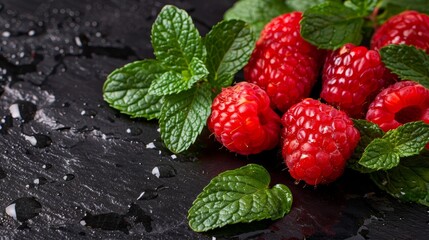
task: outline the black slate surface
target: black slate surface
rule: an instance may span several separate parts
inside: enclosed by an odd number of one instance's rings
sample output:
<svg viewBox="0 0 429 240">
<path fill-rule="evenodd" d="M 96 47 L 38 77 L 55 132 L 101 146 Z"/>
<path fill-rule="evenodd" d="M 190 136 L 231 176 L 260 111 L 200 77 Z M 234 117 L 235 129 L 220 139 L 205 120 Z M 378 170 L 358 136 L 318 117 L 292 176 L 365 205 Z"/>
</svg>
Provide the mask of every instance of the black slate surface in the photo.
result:
<svg viewBox="0 0 429 240">
<path fill-rule="evenodd" d="M 251 239 L 427 239 L 429 235 L 429 208 L 420 205 L 400 202 L 381 192 L 364 176 L 348 171 L 340 180 L 329 186 L 310 187 L 295 183 L 289 176 L 276 150 L 257 156 L 239 157 L 224 150 L 205 132 L 191 152 L 174 156 L 163 147 L 156 122 L 129 118 L 108 107 L 102 98 L 101 88 L 106 76 L 114 69 L 134 60 L 152 57 L 149 34 L 151 25 L 160 9 L 166 4 L 173 4 L 188 11 L 202 34 L 222 18 L 223 13 L 235 1 L 219 0 L 215 1 L 93 0 L 9 0 L 0 2 L 0 126 L 0 209 L 0 239 Z M 273 183 L 283 183 L 290 187 L 294 196 L 293 208 L 289 215 L 275 222 L 268 221 L 234 226 L 203 234 L 192 232 L 187 225 L 186 214 L 194 199 L 211 178 L 223 171 L 245 165 L 250 162 L 262 164 L 271 172 Z M 11 118 L 9 107 L 14 105 L 28 110 L 25 121 Z M 169 168 L 170 176 L 158 178 L 152 174 L 153 167 Z M 17 213 L 16 220 L 5 213 L 13 208 Z M 30 143 L 34 139 L 39 140 L 35 146 Z"/>
</svg>

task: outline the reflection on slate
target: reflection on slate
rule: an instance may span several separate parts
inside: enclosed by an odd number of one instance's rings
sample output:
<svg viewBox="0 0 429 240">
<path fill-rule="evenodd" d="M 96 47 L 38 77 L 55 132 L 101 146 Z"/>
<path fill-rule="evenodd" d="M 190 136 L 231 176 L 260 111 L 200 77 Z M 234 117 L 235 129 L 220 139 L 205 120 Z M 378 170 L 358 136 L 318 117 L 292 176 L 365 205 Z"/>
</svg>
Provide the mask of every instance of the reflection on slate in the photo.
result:
<svg viewBox="0 0 429 240">
<path fill-rule="evenodd" d="M 245 239 L 406 239 L 425 239 L 429 234 L 429 209 L 421 205 L 402 203 L 379 191 L 366 176 L 351 172 L 330 186 L 321 186 L 316 189 L 294 184 L 276 150 L 255 156 L 241 157 L 223 150 L 208 134 L 203 135 L 190 152 L 175 156 L 163 146 L 156 122 L 130 118 L 112 109 L 103 101 L 102 87 L 107 75 L 115 69 L 135 60 L 153 57 L 150 41 L 150 27 L 164 4 L 172 4 L 189 11 L 202 35 L 206 34 L 211 26 L 221 20 L 223 13 L 235 2 L 227 0 L 208 1 L 158 0 L 125 1 L 113 0 L 69 0 L 55 1 L 33 0 L 5 0 L 0 3 L 0 206 L 0 238 L 11 239 L 208 239 L 216 238 Z M 187 212 L 195 198 L 214 176 L 223 171 L 242 166 L 251 162 L 263 165 L 272 173 L 272 183 L 283 183 L 290 187 L 294 197 L 294 203 L 290 214 L 279 220 L 237 225 L 207 233 L 195 233 L 187 226 Z"/>
</svg>

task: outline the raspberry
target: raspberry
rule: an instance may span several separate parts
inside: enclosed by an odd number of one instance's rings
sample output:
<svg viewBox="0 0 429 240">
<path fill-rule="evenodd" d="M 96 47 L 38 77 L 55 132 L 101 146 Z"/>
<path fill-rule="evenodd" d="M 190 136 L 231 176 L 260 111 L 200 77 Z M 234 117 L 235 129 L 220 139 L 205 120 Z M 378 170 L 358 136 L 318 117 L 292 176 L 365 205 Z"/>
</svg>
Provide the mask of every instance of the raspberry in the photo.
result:
<svg viewBox="0 0 429 240">
<path fill-rule="evenodd" d="M 360 138 L 360 134 L 347 114 L 329 105 L 324 104 L 317 100 L 307 98 L 293 106 L 284 114 L 281 120 L 284 128 L 282 134 L 283 145 L 282 148 L 282 154 L 292 177 L 297 180 L 304 180 L 308 185 L 326 184 L 335 180 L 342 175 L 347 160 L 351 155 L 357 145 Z"/>
<path fill-rule="evenodd" d="M 401 81 L 390 86 L 379 93 L 369 107 L 366 117 L 367 120 L 377 124 L 384 132 L 398 127 L 407 122 L 422 120 L 426 123 L 429 123 L 429 90 L 420 84 L 412 81 Z"/>
<path fill-rule="evenodd" d="M 218 141 L 231 151 L 244 155 L 256 154 L 273 148 L 277 145 L 280 137 L 280 118 L 270 106 L 270 101 L 266 92 L 256 85 L 248 82 L 241 82 L 233 86 L 225 88 L 214 100 L 211 108 L 212 112 L 208 120 L 208 128 L 215 136 Z"/>
<path fill-rule="evenodd" d="M 274 107 L 284 113 L 291 106 L 304 98 L 309 96 L 313 85 L 315 84 L 322 62 L 323 51 L 319 50 L 314 46 L 304 40 L 300 34 L 300 25 L 299 23 L 302 18 L 302 12 L 291 12 L 275 18 L 265 26 L 248 63 L 244 69 L 244 76 L 246 81 L 257 84 L 266 91 L 269 96 Z"/>
<path fill-rule="evenodd" d="M 364 117 L 369 104 L 380 90 L 394 81 L 389 77 L 380 56 L 378 52 L 373 50 L 369 50 L 365 47 L 361 46 L 356 46 L 352 44 L 345 44 L 344 46 L 330 53 L 326 59 L 322 75 L 323 84 L 322 85 L 321 97 L 328 103 L 346 112 L 350 117 L 357 118 Z"/>
<path fill-rule="evenodd" d="M 391 44 L 403 44 L 412 45 L 425 51 L 429 54 L 429 16 L 415 11 L 406 11 L 394 16 L 389 19 L 380 27 L 376 30 L 371 40 L 371 49 L 378 50 L 384 46 Z"/>
</svg>

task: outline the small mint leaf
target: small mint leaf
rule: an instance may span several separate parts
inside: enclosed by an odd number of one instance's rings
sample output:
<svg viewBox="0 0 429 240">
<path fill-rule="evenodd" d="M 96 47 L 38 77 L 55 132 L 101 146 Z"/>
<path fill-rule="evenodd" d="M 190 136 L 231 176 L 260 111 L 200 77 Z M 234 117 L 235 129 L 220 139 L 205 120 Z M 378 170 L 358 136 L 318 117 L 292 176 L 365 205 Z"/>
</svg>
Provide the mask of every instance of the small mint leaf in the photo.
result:
<svg viewBox="0 0 429 240">
<path fill-rule="evenodd" d="M 418 122 L 413 122 L 407 123 L 393 130 L 388 131 L 382 138 L 374 139 L 366 148 L 361 158 L 358 163 L 367 168 L 375 170 L 387 170 L 397 166 L 399 164 L 400 158 L 419 154 L 425 147 L 425 146 L 429 141 L 429 125 L 420 121 Z"/>
<path fill-rule="evenodd" d="M 428 0 L 405 0 L 407 1 L 401 0 L 384 0 L 385 4 L 387 4 L 388 7 L 390 7 L 390 5 L 393 5 L 393 7 L 402 9 L 401 10 L 401 11 L 410 10 L 415 10 L 420 12 L 423 13 L 429 14 L 429 5 L 427 1 Z"/>
<path fill-rule="evenodd" d="M 382 138 L 378 138 L 373 140 L 366 148 L 359 162 L 363 166 L 367 168 L 375 170 L 379 170 L 383 169 L 386 170 L 395 167 L 399 164 L 400 160 L 400 156 L 395 150 L 395 146 L 391 142 L 387 140 Z"/>
<path fill-rule="evenodd" d="M 254 47 L 255 39 L 250 28 L 245 22 L 238 20 L 231 20 L 227 21 L 225 20 L 214 26 L 204 39 L 204 43 L 207 50 L 207 59 L 206 63 L 210 74 L 208 78 L 213 86 L 224 87 L 231 85 L 233 80 L 233 76 L 246 64 L 249 59 Z"/>
<path fill-rule="evenodd" d="M 103 96 L 105 101 L 112 107 L 119 110 L 122 113 L 130 115 L 132 117 L 143 117 L 147 119 L 159 118 L 161 106 L 162 106 L 162 97 L 149 94 L 148 90 L 151 83 L 165 72 L 165 68 L 155 60 L 144 60 L 134 62 L 117 69 L 108 75 L 103 87 Z"/>
<path fill-rule="evenodd" d="M 401 163 L 396 167 L 387 171 L 378 171 L 370 174 L 371 178 L 377 185 L 381 189 L 387 192 L 393 196 L 404 201 L 416 202 L 429 207 L 429 154 L 427 153 L 401 159 Z"/>
<path fill-rule="evenodd" d="M 429 55 L 422 50 L 418 49 L 413 46 L 401 45 L 389 45 L 380 49 L 380 54 L 385 65 L 389 69 L 394 73 L 398 75 L 402 80 L 412 80 L 417 82 L 421 84 L 427 88 L 429 88 Z"/>
<path fill-rule="evenodd" d="M 224 19 L 228 20 L 235 19 L 243 20 L 248 23 L 257 35 L 258 35 L 266 24 L 272 19 L 278 16 L 288 12 L 292 11 L 284 2 L 283 0 L 263 0 L 265 1 L 257 0 L 240 0 L 235 3 L 232 8 L 225 12 Z"/>
<path fill-rule="evenodd" d="M 358 145 L 355 150 L 351 158 L 348 162 L 348 167 L 360 172 L 365 173 L 374 171 L 376 170 L 366 168 L 359 164 L 358 165 L 358 160 L 361 158 L 363 153 L 364 153 L 365 149 L 373 140 L 377 138 L 381 138 L 385 133 L 379 128 L 377 124 L 365 120 L 359 119 L 353 119 L 354 126 L 359 130 L 360 134 L 360 139 Z"/>
<path fill-rule="evenodd" d="M 410 122 L 403 125 L 394 130 L 388 131 L 383 138 L 387 139 L 395 145 L 395 149 L 401 157 L 405 157 L 419 154 L 425 147 L 429 140 L 429 124 L 425 124 L 425 123 L 421 121 L 415 122 Z"/>
<path fill-rule="evenodd" d="M 206 51 L 202 43 L 201 37 L 191 18 L 185 11 L 170 5 L 166 5 L 161 11 L 152 26 L 152 44 L 156 58 L 171 69 L 178 71 L 188 70 L 192 59 L 197 58 L 204 61 L 206 56 Z"/>
<path fill-rule="evenodd" d="M 175 153 L 181 152 L 189 148 L 189 146 L 193 144 L 205 125 L 208 117 L 210 113 L 210 109 L 212 101 L 212 93 L 208 84 L 201 84 L 190 89 L 173 95 L 166 96 L 165 101 L 161 110 L 161 116 L 159 121 L 161 133 L 161 137 L 169 150 Z"/>
<path fill-rule="evenodd" d="M 249 164 L 240 168 L 226 171 L 213 178 L 209 184 L 203 190 L 203 192 L 198 195 L 188 213 L 189 226 L 196 232 L 202 232 L 221 227 L 229 224 L 244 223 L 266 219 L 276 220 L 282 217 L 290 211 L 292 203 L 292 194 L 287 186 L 280 184 L 275 185 L 272 189 L 268 189 L 270 182 L 270 176 L 266 169 L 259 165 L 255 164 Z"/>
<path fill-rule="evenodd" d="M 344 5 L 355 10 L 359 12 L 363 15 L 365 15 L 373 11 L 375 7 L 376 7 L 380 0 L 348 0 L 344 2 Z"/>
<path fill-rule="evenodd" d="M 325 49 L 335 49 L 340 47 L 347 43 L 354 43 L 355 45 L 359 45 L 362 39 L 362 33 L 361 33 L 364 21 L 363 17 L 360 13 L 337 2 L 327 2 L 308 9 L 304 12 L 301 22 L 301 34 L 303 38 L 317 47 Z"/>
<path fill-rule="evenodd" d="M 195 83 L 204 78 L 208 76 L 208 72 L 203 62 L 197 58 L 193 58 L 189 65 L 190 71 L 184 70 L 181 73 L 173 71 L 168 71 L 163 74 L 157 79 L 152 83 L 149 89 L 149 93 L 155 95 L 160 96 L 169 95 L 181 92 L 192 88 Z"/>
<path fill-rule="evenodd" d="M 311 1 L 295 0 L 285 0 L 286 5 L 290 7 L 292 9 L 296 11 L 300 11 L 303 12 L 308 9 L 312 7 L 328 1 L 334 2 L 341 3 L 341 0 L 315 0 Z"/>
</svg>

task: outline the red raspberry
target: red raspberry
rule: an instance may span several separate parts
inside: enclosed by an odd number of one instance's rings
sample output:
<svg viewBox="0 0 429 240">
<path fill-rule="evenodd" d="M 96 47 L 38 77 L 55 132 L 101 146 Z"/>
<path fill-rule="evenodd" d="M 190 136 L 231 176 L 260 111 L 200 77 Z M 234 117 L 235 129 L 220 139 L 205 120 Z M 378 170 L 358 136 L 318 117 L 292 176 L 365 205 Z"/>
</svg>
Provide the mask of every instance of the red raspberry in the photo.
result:
<svg viewBox="0 0 429 240">
<path fill-rule="evenodd" d="M 274 148 L 278 143 L 279 139 L 281 122 L 279 117 L 270 106 L 270 101 L 266 92 L 256 85 L 248 82 L 241 82 L 233 86 L 224 88 L 220 94 L 215 98 L 211 107 L 212 111 L 208 121 L 208 128 L 215 135 L 216 139 L 224 145 L 229 150 L 243 155 L 256 154 L 266 150 Z"/>
<path fill-rule="evenodd" d="M 322 51 L 304 40 L 300 34 L 300 25 L 299 23 L 302 18 L 302 12 L 291 12 L 275 18 L 265 26 L 248 63 L 244 69 L 244 76 L 246 81 L 257 84 L 267 92 L 274 107 L 284 112 L 291 106 L 309 95 L 312 88 L 317 79 L 318 73 L 322 63 Z"/>
<path fill-rule="evenodd" d="M 281 120 L 284 127 L 282 134 L 283 145 L 282 150 L 282 154 L 289 169 L 291 176 L 297 180 L 304 180 L 308 185 L 326 184 L 335 180 L 342 175 L 347 160 L 351 155 L 357 145 L 360 138 L 360 134 L 347 114 L 330 106 L 313 99 L 307 98 L 290 108 L 283 116 Z"/>
<path fill-rule="evenodd" d="M 391 83 L 393 79 L 388 77 L 387 70 L 381 60 L 379 53 L 373 50 L 369 50 L 365 47 L 361 46 L 356 46 L 352 44 L 345 44 L 344 46 L 332 52 L 327 56 L 324 67 L 322 77 L 323 82 L 321 96 L 326 102 L 346 112 L 350 117 L 357 118 L 364 117 L 369 104 L 380 90 Z"/>
<path fill-rule="evenodd" d="M 429 90 L 420 84 L 412 81 L 401 81 L 390 86 L 379 93 L 369 107 L 366 117 L 367 120 L 377 124 L 384 132 L 398 127 L 405 123 L 413 121 L 423 120 L 424 122 L 429 124 Z"/>
<path fill-rule="evenodd" d="M 412 45 L 425 51 L 429 54 L 429 16 L 415 11 L 405 11 L 388 19 L 380 28 L 378 28 L 375 32 L 372 38 L 371 43 L 371 49 L 378 50 L 384 46 L 391 44 L 403 44 Z"/>
</svg>

